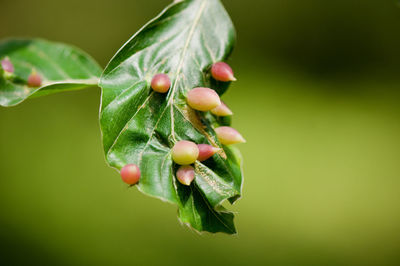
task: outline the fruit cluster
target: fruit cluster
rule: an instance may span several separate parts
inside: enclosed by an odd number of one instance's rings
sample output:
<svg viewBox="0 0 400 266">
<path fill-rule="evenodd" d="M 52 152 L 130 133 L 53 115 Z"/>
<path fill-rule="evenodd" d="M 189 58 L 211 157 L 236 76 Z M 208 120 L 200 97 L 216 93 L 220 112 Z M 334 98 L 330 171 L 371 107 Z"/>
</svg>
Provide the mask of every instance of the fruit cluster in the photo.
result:
<svg viewBox="0 0 400 266">
<path fill-rule="evenodd" d="M 2 69 L 3 69 L 5 77 L 10 78 L 12 78 L 14 74 L 14 66 L 11 61 L 8 57 L 5 57 L 0 63 Z M 42 80 L 40 75 L 34 70 L 33 69 L 26 82 L 26 84 L 30 87 L 40 87 L 42 83 Z"/>
<path fill-rule="evenodd" d="M 189 186 L 195 177 L 195 170 L 191 165 L 197 161 L 204 161 L 210 158 L 221 149 L 211 145 L 205 144 L 197 144 L 191 141 L 186 140 L 182 140 L 175 143 L 171 151 L 173 161 L 180 166 L 176 173 L 176 177 L 181 184 Z M 219 96 L 213 89 L 201 87 L 197 87 L 189 91 L 186 97 L 186 102 L 192 109 L 204 112 L 208 111 L 217 116 L 229 116 L 233 114 L 231 110 L 221 101 Z M 232 128 L 227 126 L 222 126 L 214 129 L 220 143 L 224 145 L 228 145 L 246 142 L 239 132 Z M 211 75 L 215 80 L 225 82 L 236 81 L 232 70 L 229 65 L 223 62 L 217 62 L 211 66 Z M 134 185 L 138 183 L 140 178 L 140 170 L 138 166 L 134 164 L 128 164 L 123 167 L 120 173 L 123 181 L 130 185 Z M 167 93 L 171 86 L 171 81 L 168 75 L 161 73 L 152 77 L 151 84 L 151 88 L 155 91 L 161 93 Z"/>
</svg>

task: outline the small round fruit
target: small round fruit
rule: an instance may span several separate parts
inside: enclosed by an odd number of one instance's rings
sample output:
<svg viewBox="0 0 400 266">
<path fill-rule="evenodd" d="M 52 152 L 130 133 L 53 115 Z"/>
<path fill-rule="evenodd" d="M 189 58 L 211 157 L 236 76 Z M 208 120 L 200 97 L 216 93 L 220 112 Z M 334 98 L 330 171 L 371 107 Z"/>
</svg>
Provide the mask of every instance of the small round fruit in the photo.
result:
<svg viewBox="0 0 400 266">
<path fill-rule="evenodd" d="M 214 155 L 214 154 L 220 150 L 220 149 L 207 144 L 198 144 L 199 154 L 198 158 L 196 159 L 199 161 L 204 161 L 208 159 Z"/>
<path fill-rule="evenodd" d="M 176 143 L 172 149 L 172 157 L 175 163 L 176 163 L 180 165 L 188 165 L 193 163 L 196 161 L 199 154 L 199 150 L 197 146 L 194 142 L 184 140 Z"/>
<path fill-rule="evenodd" d="M 198 87 L 193 89 L 188 92 L 187 98 L 187 102 L 191 108 L 201 111 L 208 111 L 220 105 L 221 103 L 219 95 L 213 90 L 209 88 Z"/>
<path fill-rule="evenodd" d="M 141 175 L 140 170 L 138 166 L 134 164 L 127 164 L 121 169 L 120 174 L 123 181 L 124 182 L 129 185 L 134 185 L 138 183 Z"/>
<path fill-rule="evenodd" d="M 29 87 L 40 87 L 42 83 L 42 80 L 40 76 L 36 71 L 32 71 L 32 72 L 28 78 L 28 79 L 27 83 Z"/>
<path fill-rule="evenodd" d="M 188 165 L 184 166 L 181 166 L 178 170 L 176 174 L 177 178 L 180 183 L 184 185 L 189 186 L 194 179 L 195 177 L 195 172 L 193 167 Z"/>
<path fill-rule="evenodd" d="M 236 79 L 234 76 L 232 68 L 226 63 L 224 62 L 218 62 L 214 64 L 213 64 L 211 69 L 211 73 L 214 79 L 219 81 L 226 82 L 232 81 L 236 81 Z"/>
<path fill-rule="evenodd" d="M 160 93 L 167 93 L 171 85 L 171 82 L 169 76 L 165 74 L 156 74 L 153 78 L 152 77 L 151 86 L 153 90 Z"/>
</svg>

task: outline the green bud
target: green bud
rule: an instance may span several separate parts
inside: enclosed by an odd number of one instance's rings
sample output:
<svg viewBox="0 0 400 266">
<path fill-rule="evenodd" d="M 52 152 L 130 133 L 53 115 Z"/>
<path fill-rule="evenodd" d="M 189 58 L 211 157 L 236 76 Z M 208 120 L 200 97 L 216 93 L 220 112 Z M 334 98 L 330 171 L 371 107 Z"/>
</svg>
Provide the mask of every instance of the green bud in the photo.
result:
<svg viewBox="0 0 400 266">
<path fill-rule="evenodd" d="M 238 131 L 230 127 L 224 126 L 214 129 L 220 142 L 225 145 L 229 145 L 239 143 L 245 143 L 246 141 Z"/>
<path fill-rule="evenodd" d="M 189 92 L 187 96 L 187 102 L 191 108 L 201 111 L 208 111 L 220 105 L 221 103 L 219 95 L 213 90 L 209 88 L 198 87 L 200 88 L 195 88 L 190 91 Z"/>
<path fill-rule="evenodd" d="M 189 165 L 195 162 L 196 161 L 199 154 L 199 150 L 197 146 L 194 142 L 184 140 L 176 143 L 172 149 L 172 158 L 174 162 L 180 165 Z"/>
<path fill-rule="evenodd" d="M 184 185 L 189 186 L 194 179 L 195 177 L 195 172 L 193 167 L 189 165 L 185 165 L 187 166 L 181 166 L 178 170 L 176 174 L 177 178 L 180 183 Z"/>
</svg>

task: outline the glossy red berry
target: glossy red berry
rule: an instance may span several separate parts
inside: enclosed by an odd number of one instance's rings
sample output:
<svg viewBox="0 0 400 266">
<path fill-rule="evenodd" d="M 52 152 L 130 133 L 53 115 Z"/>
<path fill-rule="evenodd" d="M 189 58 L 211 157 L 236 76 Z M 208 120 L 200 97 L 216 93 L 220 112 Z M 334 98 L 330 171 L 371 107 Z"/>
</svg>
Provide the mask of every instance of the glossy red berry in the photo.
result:
<svg viewBox="0 0 400 266">
<path fill-rule="evenodd" d="M 221 103 L 219 95 L 213 90 L 209 88 L 198 87 L 193 89 L 188 92 L 187 98 L 187 102 L 191 108 L 201 111 L 208 111 L 220 105 Z"/>
<path fill-rule="evenodd" d="M 133 185 L 137 184 L 139 182 L 140 176 L 141 175 L 140 170 L 138 166 L 134 164 L 127 164 L 121 169 L 120 174 L 122 179 L 126 184 Z"/>
<path fill-rule="evenodd" d="M 14 71 L 14 67 L 12 63 L 8 57 L 6 57 L 2 60 L 1 61 L 1 66 L 3 69 L 5 71 L 9 73 L 13 73 Z"/>
<path fill-rule="evenodd" d="M 40 87 L 42 83 L 42 80 L 40 76 L 36 71 L 32 71 L 32 72 L 28 78 L 28 79 L 27 83 L 29 87 Z"/>
<path fill-rule="evenodd" d="M 172 157 L 175 163 L 179 164 L 180 165 L 188 165 L 194 163 L 197 159 L 199 152 L 198 146 L 193 142 L 184 140 L 180 141 L 175 144 L 172 150 Z"/>
<path fill-rule="evenodd" d="M 171 82 L 169 76 L 165 74 L 156 74 L 153 78 L 152 77 L 151 86 L 153 90 L 160 93 L 167 93 L 171 85 Z"/>
<path fill-rule="evenodd" d="M 231 127 L 223 126 L 215 129 L 215 131 L 220 142 L 225 145 L 229 145 L 239 143 L 243 143 L 247 142 L 245 140 L 239 132 L 233 128 Z"/>
<path fill-rule="evenodd" d="M 208 159 L 214 155 L 214 154 L 220 150 L 220 149 L 207 144 L 198 144 L 199 154 L 198 158 L 196 159 L 199 161 L 204 161 Z"/>
<path fill-rule="evenodd" d="M 178 170 L 176 174 L 177 178 L 180 183 L 184 185 L 189 186 L 194 179 L 195 177 L 195 172 L 193 167 L 188 165 L 184 166 L 181 166 Z"/>
<path fill-rule="evenodd" d="M 233 70 L 232 69 L 227 63 L 223 62 L 218 62 L 214 64 L 213 63 L 211 70 L 211 74 L 215 80 L 226 82 L 232 81 L 236 81 L 236 79 L 234 76 Z"/>
</svg>

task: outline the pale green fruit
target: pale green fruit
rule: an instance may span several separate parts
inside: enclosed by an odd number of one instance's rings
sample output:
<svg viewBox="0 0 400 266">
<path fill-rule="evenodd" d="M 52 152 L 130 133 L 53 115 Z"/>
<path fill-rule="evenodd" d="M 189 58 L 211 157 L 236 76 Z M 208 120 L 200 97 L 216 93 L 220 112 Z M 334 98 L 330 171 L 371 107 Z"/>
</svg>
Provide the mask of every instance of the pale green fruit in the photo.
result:
<svg viewBox="0 0 400 266">
<path fill-rule="evenodd" d="M 239 132 L 233 128 L 225 126 L 223 126 L 215 129 L 218 139 L 222 144 L 227 145 L 235 144 L 239 143 L 243 143 L 247 142 L 245 140 Z"/>
<path fill-rule="evenodd" d="M 200 88 L 195 88 L 190 91 L 189 92 L 187 96 L 187 102 L 191 108 L 201 111 L 208 111 L 220 105 L 221 103 L 219 95 L 213 90 L 208 88 L 198 87 Z"/>
<path fill-rule="evenodd" d="M 172 157 L 175 163 L 179 164 L 180 165 L 189 165 L 195 162 L 196 161 L 199 154 L 199 150 L 197 146 L 194 142 L 183 140 L 184 141 L 180 141 L 175 144 L 172 150 Z"/>
</svg>

